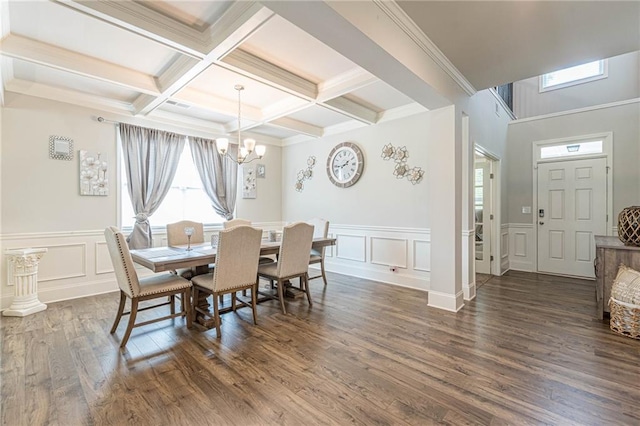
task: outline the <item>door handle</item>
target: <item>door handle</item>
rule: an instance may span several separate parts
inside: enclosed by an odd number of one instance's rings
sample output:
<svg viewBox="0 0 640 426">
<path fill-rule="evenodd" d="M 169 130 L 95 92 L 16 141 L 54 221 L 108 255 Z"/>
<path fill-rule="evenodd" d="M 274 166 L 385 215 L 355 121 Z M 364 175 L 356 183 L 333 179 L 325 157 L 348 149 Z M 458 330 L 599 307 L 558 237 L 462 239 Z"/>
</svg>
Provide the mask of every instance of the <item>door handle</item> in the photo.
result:
<svg viewBox="0 0 640 426">
<path fill-rule="evenodd" d="M 539 221 L 539 222 L 540 225 L 544 225 L 544 222 L 543 221 Z"/>
</svg>

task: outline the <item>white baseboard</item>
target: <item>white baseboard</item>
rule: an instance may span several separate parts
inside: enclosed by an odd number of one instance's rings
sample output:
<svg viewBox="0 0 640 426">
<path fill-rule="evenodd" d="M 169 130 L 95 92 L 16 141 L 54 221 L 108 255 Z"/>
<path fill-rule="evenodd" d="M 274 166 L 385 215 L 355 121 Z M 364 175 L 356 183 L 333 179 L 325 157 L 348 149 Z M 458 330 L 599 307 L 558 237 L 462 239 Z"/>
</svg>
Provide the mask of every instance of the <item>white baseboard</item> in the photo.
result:
<svg viewBox="0 0 640 426">
<path fill-rule="evenodd" d="M 429 291 L 428 300 L 428 306 L 453 312 L 458 312 L 464 305 L 464 296 L 462 291 L 454 295 L 452 294 L 444 293 L 433 291 Z"/>
<path fill-rule="evenodd" d="M 79 298 L 106 293 L 118 291 L 117 282 L 113 279 L 107 279 L 105 280 L 79 283 L 46 288 L 38 290 L 38 299 L 43 303 L 52 303 L 65 300 L 69 300 Z M 13 294 L 4 294 L 0 302 L 0 309 L 4 310 L 10 306 L 13 299 Z"/>
<path fill-rule="evenodd" d="M 475 281 L 473 281 L 467 286 L 463 286 L 463 297 L 465 301 L 469 301 L 475 299 L 476 295 L 476 285 Z"/>
<path fill-rule="evenodd" d="M 325 261 L 325 267 L 326 271 L 357 277 L 394 285 L 416 289 L 424 291 L 429 291 L 429 280 L 427 277 L 423 278 L 412 276 L 398 272 L 395 273 L 378 271 L 365 267 L 361 267 L 353 265 L 339 264 L 333 264 Z"/>
</svg>

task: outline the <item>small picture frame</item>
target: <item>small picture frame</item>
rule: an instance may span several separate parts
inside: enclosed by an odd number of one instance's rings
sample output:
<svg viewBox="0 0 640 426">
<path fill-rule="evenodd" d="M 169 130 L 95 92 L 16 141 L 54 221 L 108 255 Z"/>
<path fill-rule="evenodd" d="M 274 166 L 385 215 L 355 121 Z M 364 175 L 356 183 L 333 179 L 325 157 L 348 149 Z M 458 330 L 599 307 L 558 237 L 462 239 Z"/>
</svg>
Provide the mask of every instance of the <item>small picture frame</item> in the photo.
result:
<svg viewBox="0 0 640 426">
<path fill-rule="evenodd" d="M 51 135 L 49 139 L 49 155 L 50 159 L 65 160 L 69 161 L 73 159 L 73 140 L 67 137 Z"/>
<path fill-rule="evenodd" d="M 256 169 L 256 177 L 259 178 L 265 178 L 266 176 L 266 166 L 263 164 L 257 164 Z"/>
</svg>

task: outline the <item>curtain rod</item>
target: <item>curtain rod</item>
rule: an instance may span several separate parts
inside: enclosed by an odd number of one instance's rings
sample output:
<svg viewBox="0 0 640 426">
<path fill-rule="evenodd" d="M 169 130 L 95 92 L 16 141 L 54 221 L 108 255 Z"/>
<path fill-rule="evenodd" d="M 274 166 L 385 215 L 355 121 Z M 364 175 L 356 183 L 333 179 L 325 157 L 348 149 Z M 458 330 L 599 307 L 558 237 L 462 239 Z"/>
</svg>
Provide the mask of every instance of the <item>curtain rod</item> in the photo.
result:
<svg viewBox="0 0 640 426">
<path fill-rule="evenodd" d="M 100 116 L 98 116 L 97 119 L 98 122 L 103 123 L 103 122 L 105 123 L 120 124 L 119 122 L 106 119 L 104 117 Z"/>
</svg>

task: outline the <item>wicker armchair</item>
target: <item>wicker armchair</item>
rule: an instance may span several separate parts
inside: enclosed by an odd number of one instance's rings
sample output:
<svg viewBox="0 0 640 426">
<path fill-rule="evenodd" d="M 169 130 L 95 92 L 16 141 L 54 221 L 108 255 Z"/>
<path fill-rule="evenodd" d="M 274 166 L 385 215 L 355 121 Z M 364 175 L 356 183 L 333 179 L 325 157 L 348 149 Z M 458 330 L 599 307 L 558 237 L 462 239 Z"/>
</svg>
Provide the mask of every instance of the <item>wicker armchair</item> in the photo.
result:
<svg viewBox="0 0 640 426">
<path fill-rule="evenodd" d="M 133 328 L 167 319 L 183 316 L 186 318 L 187 328 L 191 327 L 190 303 L 184 303 L 180 312 L 175 313 L 174 299 L 177 294 L 182 295 L 184 301 L 190 300 L 191 290 L 191 283 L 182 277 L 165 273 L 139 279 L 136 272 L 124 235 L 116 227 L 107 227 L 104 232 L 107 245 L 114 268 L 117 281 L 120 288 L 120 301 L 117 315 L 109 333 L 114 334 L 123 315 L 130 315 L 128 325 L 119 347 L 124 348 L 129 338 Z M 170 305 L 170 314 L 162 317 L 136 324 L 135 320 L 138 312 L 166 305 Z M 169 301 L 140 309 L 138 308 L 139 302 L 146 300 L 169 297 Z M 127 298 L 131 299 L 131 312 L 124 312 L 125 303 Z"/>
</svg>

